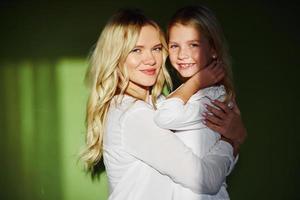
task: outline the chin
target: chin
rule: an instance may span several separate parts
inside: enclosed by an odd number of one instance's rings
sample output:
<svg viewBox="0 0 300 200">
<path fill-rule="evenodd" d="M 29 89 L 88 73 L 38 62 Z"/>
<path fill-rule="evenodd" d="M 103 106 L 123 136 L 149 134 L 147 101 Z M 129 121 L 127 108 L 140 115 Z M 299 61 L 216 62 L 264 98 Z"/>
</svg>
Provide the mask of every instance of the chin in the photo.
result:
<svg viewBox="0 0 300 200">
<path fill-rule="evenodd" d="M 189 78 L 196 74 L 199 70 L 198 68 L 194 67 L 190 67 L 185 69 L 181 69 L 178 67 L 176 67 L 176 69 L 179 74 L 182 78 Z"/>
<path fill-rule="evenodd" d="M 159 75 L 154 75 L 156 76 L 143 76 L 143 79 L 141 76 L 141 84 L 146 87 L 150 87 L 154 85 L 156 83 L 157 79 L 157 76 Z"/>
<path fill-rule="evenodd" d="M 156 83 L 156 79 L 154 80 L 144 80 L 140 85 L 144 86 L 145 87 L 151 87 Z"/>
<path fill-rule="evenodd" d="M 180 71 L 179 73 L 182 78 L 189 78 L 196 74 L 198 72 L 188 71 Z"/>
</svg>

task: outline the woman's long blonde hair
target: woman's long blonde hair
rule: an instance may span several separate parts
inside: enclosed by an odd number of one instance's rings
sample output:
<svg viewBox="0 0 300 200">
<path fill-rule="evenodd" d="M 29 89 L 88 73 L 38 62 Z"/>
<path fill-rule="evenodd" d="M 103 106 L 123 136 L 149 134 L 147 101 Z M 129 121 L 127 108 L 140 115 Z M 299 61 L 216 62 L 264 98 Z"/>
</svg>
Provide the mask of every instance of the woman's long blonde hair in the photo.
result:
<svg viewBox="0 0 300 200">
<path fill-rule="evenodd" d="M 226 74 L 224 78 L 220 83 L 224 85 L 226 89 L 227 95 L 226 100 L 232 99 L 235 95 L 232 77 L 231 60 L 227 43 L 221 27 L 217 19 L 214 14 L 211 10 L 204 6 L 188 6 L 180 9 L 174 14 L 170 21 L 168 25 L 168 36 L 171 28 L 176 25 L 179 24 L 186 26 L 191 26 L 195 28 L 204 35 L 209 42 L 211 48 L 215 49 L 218 59 L 223 63 L 225 70 Z"/>
<path fill-rule="evenodd" d="M 95 48 L 90 58 L 90 65 L 87 73 L 87 77 L 90 93 L 87 105 L 86 118 L 86 125 L 87 129 L 86 136 L 86 147 L 81 155 L 81 157 L 85 164 L 88 171 L 93 172 L 95 165 L 101 160 L 103 151 L 103 138 L 107 113 L 111 102 L 114 96 L 118 94 L 123 95 L 128 85 L 129 80 L 126 68 L 123 65 L 130 51 L 135 47 L 142 27 L 148 25 L 155 27 L 160 34 L 160 39 L 163 46 L 163 64 L 167 56 L 167 45 L 163 33 L 157 24 L 153 21 L 147 18 L 138 10 L 122 10 L 115 14 L 109 21 L 104 28 L 98 40 Z M 155 105 L 157 97 L 160 95 L 162 90 L 165 85 L 171 86 L 171 80 L 164 63 L 158 75 L 156 83 L 152 87 L 150 91 L 153 105 Z"/>
</svg>

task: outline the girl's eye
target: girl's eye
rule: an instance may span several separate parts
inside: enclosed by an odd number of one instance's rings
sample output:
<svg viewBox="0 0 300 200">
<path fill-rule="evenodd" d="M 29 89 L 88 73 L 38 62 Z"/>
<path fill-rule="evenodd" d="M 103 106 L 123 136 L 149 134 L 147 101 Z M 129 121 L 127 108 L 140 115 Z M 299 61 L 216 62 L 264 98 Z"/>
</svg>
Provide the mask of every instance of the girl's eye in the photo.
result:
<svg viewBox="0 0 300 200">
<path fill-rule="evenodd" d="M 140 53 L 141 51 L 141 49 L 137 48 L 136 48 L 132 50 L 131 49 L 131 53 Z"/>
<path fill-rule="evenodd" d="M 170 49 L 174 49 L 178 47 L 178 45 L 172 44 L 173 45 L 169 45 L 169 47 Z"/>
<path fill-rule="evenodd" d="M 189 47 L 193 47 L 191 48 L 195 47 L 199 47 L 199 44 L 195 43 L 193 43 L 189 45 L 191 46 Z"/>
</svg>

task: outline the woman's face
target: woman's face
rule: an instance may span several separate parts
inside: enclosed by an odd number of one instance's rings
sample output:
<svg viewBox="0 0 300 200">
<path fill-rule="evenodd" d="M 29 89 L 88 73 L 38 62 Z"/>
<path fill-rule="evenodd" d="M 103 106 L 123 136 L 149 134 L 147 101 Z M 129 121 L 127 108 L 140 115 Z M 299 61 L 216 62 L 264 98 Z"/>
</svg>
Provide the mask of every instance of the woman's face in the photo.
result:
<svg viewBox="0 0 300 200">
<path fill-rule="evenodd" d="M 129 54 L 126 59 L 125 64 L 127 68 L 129 74 L 130 86 L 147 89 L 155 84 L 160 69 L 163 63 L 162 45 L 160 40 L 160 36 L 158 30 L 152 26 L 146 24 L 141 30 L 139 35 L 138 40 L 133 50 Z"/>
<path fill-rule="evenodd" d="M 172 26 L 169 32 L 169 42 L 168 46 L 169 52 L 169 56 L 171 63 L 175 69 L 179 72 L 182 77 L 187 78 L 192 76 L 211 62 L 214 51 L 210 46 L 208 41 L 198 30 L 191 26 L 187 25 L 175 24 L 177 25 Z"/>
</svg>

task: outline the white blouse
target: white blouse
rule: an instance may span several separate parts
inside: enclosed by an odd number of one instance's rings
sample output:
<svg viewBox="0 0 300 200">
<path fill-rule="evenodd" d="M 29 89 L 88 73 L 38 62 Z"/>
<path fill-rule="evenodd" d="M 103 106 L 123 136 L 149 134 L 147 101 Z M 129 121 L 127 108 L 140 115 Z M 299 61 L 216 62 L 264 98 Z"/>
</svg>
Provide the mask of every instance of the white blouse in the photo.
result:
<svg viewBox="0 0 300 200">
<path fill-rule="evenodd" d="M 109 183 L 109 199 L 112 200 L 161 200 L 169 200 L 174 199 L 174 183 L 178 184 L 192 191 L 197 194 L 214 194 L 218 192 L 225 178 L 234 162 L 232 145 L 224 141 L 218 141 L 208 153 L 202 157 L 198 156 L 178 138 L 175 134 L 168 130 L 158 127 L 153 120 L 155 111 L 151 105 L 147 103 L 125 95 L 120 104 L 112 102 L 107 116 L 106 127 L 103 142 L 103 156 Z"/>
<path fill-rule="evenodd" d="M 159 127 L 172 130 L 177 137 L 198 156 L 201 158 L 208 154 L 221 137 L 219 133 L 213 131 L 205 126 L 201 121 L 205 118 L 201 115 L 206 111 L 205 104 L 211 105 L 210 101 L 217 99 L 223 101 L 225 97 L 226 93 L 224 86 L 214 86 L 200 90 L 191 97 L 186 104 L 179 98 L 172 98 L 160 101 L 158 104 L 158 108 L 155 114 L 154 120 Z M 211 199 L 230 199 L 226 189 L 225 179 L 218 193 L 212 195 L 206 194 L 196 194 L 191 190 L 179 184 L 174 184 L 175 190 L 175 196 L 179 199 L 202 199 L 206 200 Z"/>
</svg>

